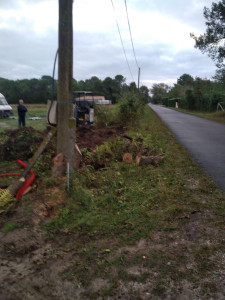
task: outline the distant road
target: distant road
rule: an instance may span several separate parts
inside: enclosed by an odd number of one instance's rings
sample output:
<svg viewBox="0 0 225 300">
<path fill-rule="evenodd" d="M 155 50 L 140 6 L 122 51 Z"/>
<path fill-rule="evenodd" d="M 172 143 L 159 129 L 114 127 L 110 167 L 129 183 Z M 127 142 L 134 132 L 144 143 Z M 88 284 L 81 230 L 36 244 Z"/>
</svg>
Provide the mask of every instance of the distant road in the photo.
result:
<svg viewBox="0 0 225 300">
<path fill-rule="evenodd" d="M 175 135 L 180 143 L 190 152 L 193 157 L 205 170 L 218 185 L 221 188 L 225 191 L 225 124 L 221 124 L 213 121 L 208 120 L 172 110 L 161 106 L 149 104 L 150 106 Z"/>
</svg>

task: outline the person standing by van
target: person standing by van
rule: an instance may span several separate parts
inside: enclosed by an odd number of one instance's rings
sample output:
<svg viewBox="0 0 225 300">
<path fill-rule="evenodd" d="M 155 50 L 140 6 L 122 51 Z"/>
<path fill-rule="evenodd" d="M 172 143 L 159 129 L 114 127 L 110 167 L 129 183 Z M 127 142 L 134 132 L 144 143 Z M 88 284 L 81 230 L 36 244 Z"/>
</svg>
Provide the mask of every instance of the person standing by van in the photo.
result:
<svg viewBox="0 0 225 300">
<path fill-rule="evenodd" d="M 24 102 L 21 98 L 19 101 L 19 105 L 17 106 L 18 116 L 18 124 L 20 129 L 21 125 L 24 126 L 25 126 L 25 117 L 27 110 L 27 109 L 24 104 Z"/>
</svg>

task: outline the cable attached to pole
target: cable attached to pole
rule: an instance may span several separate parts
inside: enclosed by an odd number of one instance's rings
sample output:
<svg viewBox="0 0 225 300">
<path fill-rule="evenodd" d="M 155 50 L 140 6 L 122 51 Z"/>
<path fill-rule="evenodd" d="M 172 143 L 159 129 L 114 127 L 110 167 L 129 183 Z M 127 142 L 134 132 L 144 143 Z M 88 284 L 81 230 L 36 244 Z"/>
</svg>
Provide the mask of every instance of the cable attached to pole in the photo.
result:
<svg viewBox="0 0 225 300">
<path fill-rule="evenodd" d="M 58 55 L 58 48 L 55 55 L 55 56 L 53 68 L 52 79 L 52 89 L 51 102 L 50 106 L 48 110 L 47 116 L 47 120 L 49 124 L 49 125 L 54 126 L 56 126 L 56 124 L 51 123 L 50 120 L 50 113 L 54 100 L 54 90 L 55 78 L 54 80 L 55 75 L 55 71 L 56 63 Z"/>
</svg>

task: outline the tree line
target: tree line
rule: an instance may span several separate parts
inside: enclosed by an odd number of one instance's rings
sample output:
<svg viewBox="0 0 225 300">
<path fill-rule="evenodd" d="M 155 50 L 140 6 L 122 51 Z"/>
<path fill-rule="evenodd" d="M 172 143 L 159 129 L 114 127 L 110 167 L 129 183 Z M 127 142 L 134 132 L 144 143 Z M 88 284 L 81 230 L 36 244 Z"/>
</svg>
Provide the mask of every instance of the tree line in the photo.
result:
<svg viewBox="0 0 225 300">
<path fill-rule="evenodd" d="M 57 80 L 53 80 L 51 76 L 44 75 L 39 79 L 35 79 L 9 80 L 4 78 L 0 78 L 0 91 L 6 98 L 9 104 L 19 103 L 18 102 L 19 99 L 23 99 L 27 103 L 45 103 L 49 99 L 57 100 Z M 121 75 L 117 75 L 113 78 L 107 77 L 103 80 L 99 79 L 98 77 L 94 76 L 89 79 L 77 81 L 76 79 L 73 79 L 73 91 L 90 91 L 97 95 L 105 96 L 106 99 L 111 100 L 113 104 L 119 101 L 122 96 L 128 93 L 138 93 L 141 98 L 147 103 L 149 99 L 149 89 L 145 86 L 141 86 L 139 90 L 138 89 L 136 83 L 132 82 L 129 84 L 126 83 L 126 78 Z"/>
<path fill-rule="evenodd" d="M 225 103 L 225 79 L 224 75 L 218 70 L 213 80 L 203 79 L 198 77 L 194 78 L 188 74 L 184 74 L 177 79 L 177 83 L 172 87 L 169 86 L 163 83 L 155 84 L 151 87 L 152 98 L 152 102 L 156 104 L 162 104 L 168 107 L 175 107 L 177 101 L 180 108 L 192 110 L 207 111 L 216 111 L 218 103 L 222 103 L 222 107 Z"/>
</svg>

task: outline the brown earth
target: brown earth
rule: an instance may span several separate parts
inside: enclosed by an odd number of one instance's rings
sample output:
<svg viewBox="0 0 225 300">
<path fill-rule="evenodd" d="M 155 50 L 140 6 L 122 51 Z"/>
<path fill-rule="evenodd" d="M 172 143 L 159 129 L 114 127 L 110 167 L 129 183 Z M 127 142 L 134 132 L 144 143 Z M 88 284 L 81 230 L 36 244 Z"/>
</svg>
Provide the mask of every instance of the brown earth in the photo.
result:
<svg viewBox="0 0 225 300">
<path fill-rule="evenodd" d="M 9 161 L 18 159 L 25 160 L 25 161 L 32 157 L 33 154 L 47 133 L 49 128 L 43 131 L 36 130 L 31 127 L 24 127 L 26 128 L 5 131 L 5 133 L 0 133 L 0 156 L 3 161 Z M 86 148 L 90 151 L 94 150 L 97 146 L 102 144 L 109 139 L 119 136 L 123 133 L 123 128 L 114 128 L 110 129 L 106 128 L 98 129 L 94 129 L 89 126 L 84 126 L 82 127 L 78 127 L 76 131 L 76 137 L 77 143 L 80 149 Z M 52 150 L 53 157 L 55 155 L 56 143 L 56 137 L 50 143 L 46 151 Z"/>
<path fill-rule="evenodd" d="M 46 200 L 47 194 L 38 191 L 33 199 L 33 204 L 25 197 L 22 204 L 16 208 L 15 212 L 7 216 L 7 221 L 21 224 L 15 230 L 5 234 L 0 231 L 0 300 L 41 300 L 66 299 L 70 300 L 79 299 L 141 299 L 145 300 L 150 299 L 224 299 L 225 293 L 225 259 L 223 249 L 219 248 L 213 253 L 199 252 L 199 249 L 206 249 L 212 245 L 216 247 L 223 237 L 220 230 L 215 230 L 214 217 L 210 214 L 194 213 L 188 217 L 187 221 L 177 229 L 171 232 L 153 231 L 149 239 L 140 239 L 136 244 L 128 246 L 120 246 L 120 242 L 115 238 L 93 240 L 91 246 L 95 251 L 89 259 L 81 250 L 89 247 L 91 238 L 83 236 L 81 232 L 75 234 L 62 233 L 50 237 L 40 226 L 51 218 L 54 208 L 54 204 Z M 208 272 L 215 258 L 218 265 L 208 278 L 199 276 L 195 277 L 196 272 Z M 198 269 L 199 259 L 204 260 L 206 270 Z M 103 273 L 98 270 L 104 262 L 108 266 Z M 190 274 L 190 278 L 182 278 L 184 272 Z M 82 283 L 86 280 L 90 280 L 88 286 Z M 6 221 L 6 217 L 2 217 L 1 224 Z M 196 261 L 195 252 L 199 255 Z M 114 265 L 116 259 L 119 263 Z M 54 192 L 60 194 L 60 190 Z M 113 287 L 112 292 L 107 293 Z"/>
<path fill-rule="evenodd" d="M 86 126 L 82 126 L 84 127 L 78 127 L 76 132 L 77 142 L 78 145 L 80 149 L 85 148 L 86 148 L 90 151 L 94 150 L 96 147 L 102 144 L 109 139 L 117 137 L 123 134 L 124 131 L 123 128 L 113 128 L 107 129 L 109 128 L 95 129 L 91 129 L 93 128 Z"/>
</svg>

